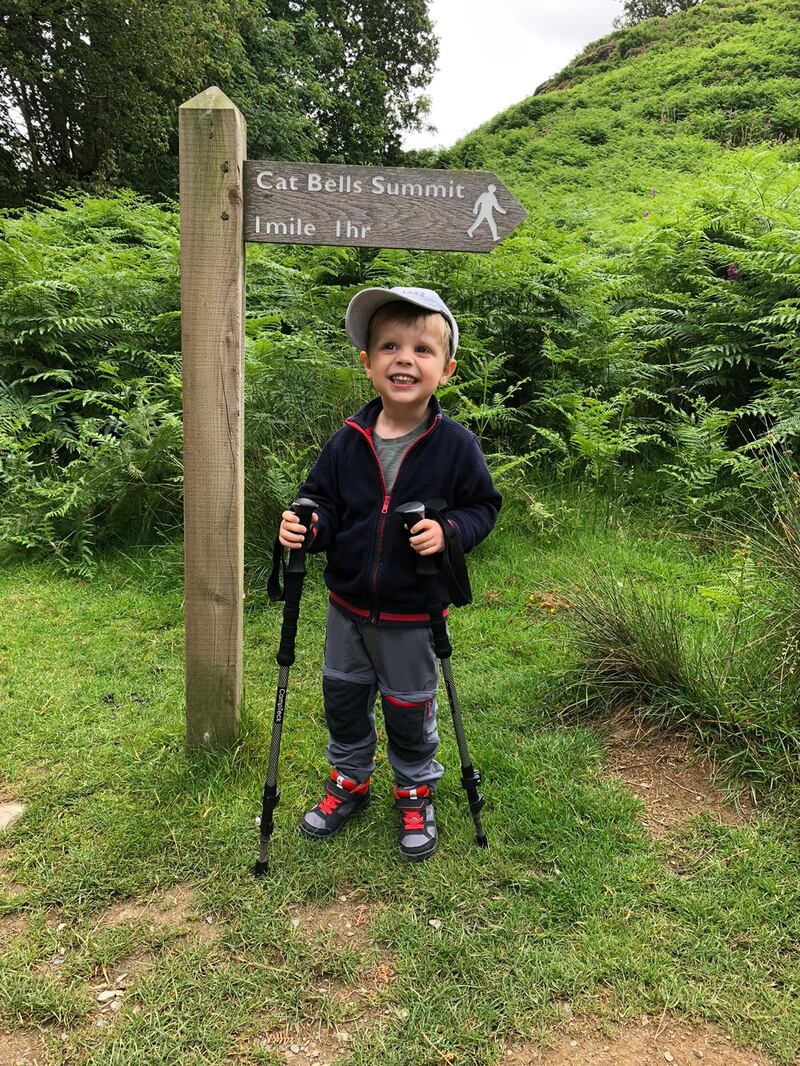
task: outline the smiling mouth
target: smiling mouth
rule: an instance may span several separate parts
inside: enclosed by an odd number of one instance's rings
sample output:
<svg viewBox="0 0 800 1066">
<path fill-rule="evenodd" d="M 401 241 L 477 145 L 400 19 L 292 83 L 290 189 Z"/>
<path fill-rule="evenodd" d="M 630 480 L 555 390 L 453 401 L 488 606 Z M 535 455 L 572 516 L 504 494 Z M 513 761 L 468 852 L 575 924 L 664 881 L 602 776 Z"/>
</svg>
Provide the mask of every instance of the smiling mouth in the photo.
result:
<svg viewBox="0 0 800 1066">
<path fill-rule="evenodd" d="M 392 383 L 399 384 L 412 384 L 416 383 L 417 379 L 408 375 L 397 374 L 395 375 L 391 375 L 389 379 Z"/>
</svg>

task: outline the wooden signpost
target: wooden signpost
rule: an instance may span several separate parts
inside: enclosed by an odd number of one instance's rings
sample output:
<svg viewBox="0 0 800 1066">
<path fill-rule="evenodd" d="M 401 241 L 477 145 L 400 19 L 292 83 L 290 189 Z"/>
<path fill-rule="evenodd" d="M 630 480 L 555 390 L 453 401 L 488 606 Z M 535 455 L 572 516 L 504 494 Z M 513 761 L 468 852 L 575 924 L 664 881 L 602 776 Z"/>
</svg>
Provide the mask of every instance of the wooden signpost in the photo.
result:
<svg viewBox="0 0 800 1066">
<path fill-rule="evenodd" d="M 257 242 L 488 252 L 526 218 L 526 212 L 494 174 L 486 172 L 246 161 L 246 124 L 240 112 L 221 90 L 213 86 L 179 107 L 184 456 L 186 744 L 189 751 L 225 748 L 237 738 L 242 693 L 243 545 L 244 485 L 243 460 L 244 241 Z"/>
</svg>

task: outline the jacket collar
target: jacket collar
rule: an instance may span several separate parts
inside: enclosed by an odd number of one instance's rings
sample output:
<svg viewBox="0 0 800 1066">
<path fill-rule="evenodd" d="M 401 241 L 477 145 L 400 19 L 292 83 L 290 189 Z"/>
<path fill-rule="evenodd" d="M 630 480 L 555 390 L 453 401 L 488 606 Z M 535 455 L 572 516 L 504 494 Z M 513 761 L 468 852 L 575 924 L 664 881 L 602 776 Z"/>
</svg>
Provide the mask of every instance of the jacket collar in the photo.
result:
<svg viewBox="0 0 800 1066">
<path fill-rule="evenodd" d="M 353 425 L 367 432 L 371 433 L 382 407 L 382 401 L 380 396 L 376 396 L 351 416 L 345 420 L 345 424 Z M 442 419 L 442 411 L 436 396 L 432 395 L 429 401 L 426 428 L 430 428 L 434 421 Z"/>
</svg>

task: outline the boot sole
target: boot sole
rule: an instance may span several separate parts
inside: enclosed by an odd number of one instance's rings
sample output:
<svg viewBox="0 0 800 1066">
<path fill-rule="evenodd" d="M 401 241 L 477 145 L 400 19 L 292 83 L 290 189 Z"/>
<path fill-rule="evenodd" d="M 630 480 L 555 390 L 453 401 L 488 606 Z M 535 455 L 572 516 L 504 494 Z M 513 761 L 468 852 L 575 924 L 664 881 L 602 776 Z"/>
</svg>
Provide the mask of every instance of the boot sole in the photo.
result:
<svg viewBox="0 0 800 1066">
<path fill-rule="evenodd" d="M 420 862 L 425 860 L 432 856 L 437 850 L 439 841 L 437 836 L 433 846 L 429 850 L 422 852 L 410 853 L 405 851 L 401 848 L 398 848 L 399 854 L 404 861 L 411 862 Z"/>
</svg>

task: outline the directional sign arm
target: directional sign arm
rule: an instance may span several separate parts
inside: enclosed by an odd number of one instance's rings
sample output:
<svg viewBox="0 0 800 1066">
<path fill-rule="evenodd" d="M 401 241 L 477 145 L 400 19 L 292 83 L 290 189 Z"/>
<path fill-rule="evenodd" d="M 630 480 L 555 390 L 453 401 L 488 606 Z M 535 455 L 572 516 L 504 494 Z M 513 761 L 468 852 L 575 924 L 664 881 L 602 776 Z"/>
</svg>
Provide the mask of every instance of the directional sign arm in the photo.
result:
<svg viewBox="0 0 800 1066">
<path fill-rule="evenodd" d="M 527 213 L 496 175 L 490 172 L 289 163 L 273 161 L 246 161 L 245 166 L 245 240 L 258 242 L 483 252 L 490 251 L 526 219 Z"/>
</svg>

